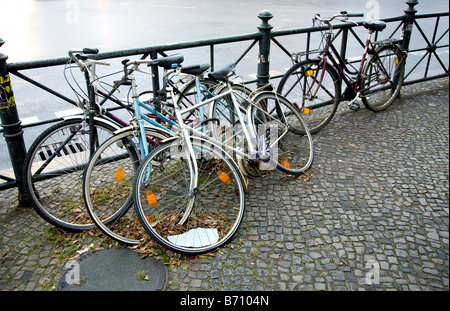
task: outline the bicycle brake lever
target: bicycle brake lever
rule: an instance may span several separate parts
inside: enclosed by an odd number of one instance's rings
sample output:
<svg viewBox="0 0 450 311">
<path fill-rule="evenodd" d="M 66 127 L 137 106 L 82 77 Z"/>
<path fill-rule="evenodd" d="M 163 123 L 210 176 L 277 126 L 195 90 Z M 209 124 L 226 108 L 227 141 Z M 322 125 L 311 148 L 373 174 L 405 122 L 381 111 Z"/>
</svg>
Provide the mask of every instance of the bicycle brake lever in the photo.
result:
<svg viewBox="0 0 450 311">
<path fill-rule="evenodd" d="M 139 68 L 139 64 L 137 63 L 135 63 L 133 67 L 135 68 L 132 70 L 139 72 L 150 75 L 153 77 L 154 77 L 154 74 L 150 72 L 146 72 L 142 70 Z"/>
</svg>

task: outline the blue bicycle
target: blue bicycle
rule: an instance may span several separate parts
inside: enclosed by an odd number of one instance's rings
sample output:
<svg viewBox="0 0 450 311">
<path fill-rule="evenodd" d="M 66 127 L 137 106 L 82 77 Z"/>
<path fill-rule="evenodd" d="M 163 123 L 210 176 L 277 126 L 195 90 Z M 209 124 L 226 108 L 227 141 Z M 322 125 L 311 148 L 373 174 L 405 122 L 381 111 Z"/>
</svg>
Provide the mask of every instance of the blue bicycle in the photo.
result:
<svg viewBox="0 0 450 311">
<path fill-rule="evenodd" d="M 140 243 L 139 238 L 143 232 L 139 232 L 140 226 L 136 226 L 136 216 L 131 208 L 132 202 L 132 195 L 133 179 L 142 159 L 146 157 L 150 151 L 178 132 L 178 125 L 173 114 L 175 105 L 193 106 L 195 101 L 189 95 L 193 93 L 202 98 L 206 96 L 197 91 L 201 86 L 200 79 L 196 78 L 209 69 L 209 65 L 181 66 L 183 55 L 175 55 L 154 60 L 123 60 L 124 70 L 131 87 L 132 99 L 134 113 L 129 126 L 116 131 L 113 136 L 102 144 L 96 151 L 89 162 L 84 175 L 83 186 L 83 194 L 86 208 L 92 220 L 103 233 L 120 242 L 133 245 Z M 142 64 L 155 65 L 164 69 L 163 82 L 163 87 L 154 100 L 147 101 L 142 99 L 138 93 L 134 74 L 129 74 L 128 67 L 132 67 L 133 72 L 139 72 L 145 74 L 151 74 L 139 69 Z M 207 117 L 203 108 L 199 107 L 183 117 L 183 122 L 206 133 Z M 181 83 L 182 87 L 176 84 Z"/>
</svg>

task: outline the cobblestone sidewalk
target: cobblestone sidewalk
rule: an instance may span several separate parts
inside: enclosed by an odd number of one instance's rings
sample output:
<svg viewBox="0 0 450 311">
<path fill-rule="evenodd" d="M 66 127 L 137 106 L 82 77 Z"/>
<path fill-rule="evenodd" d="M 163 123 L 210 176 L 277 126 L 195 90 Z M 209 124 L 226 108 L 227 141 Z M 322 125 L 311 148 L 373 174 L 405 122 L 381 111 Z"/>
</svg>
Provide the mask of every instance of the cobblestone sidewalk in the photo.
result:
<svg viewBox="0 0 450 311">
<path fill-rule="evenodd" d="M 448 79 L 404 87 L 402 99 L 383 112 L 373 113 L 363 108 L 355 113 L 347 109 L 340 111 L 328 126 L 315 136 L 315 161 L 310 175 L 297 179 L 286 177 L 275 171 L 265 178 L 252 181 L 247 201 L 246 215 L 237 234 L 230 244 L 208 256 L 184 258 L 170 268 L 167 290 L 353 290 L 400 290 L 404 291 L 427 290 L 449 290 L 449 100 Z M 94 248 L 103 248 L 108 242 L 92 234 L 61 234 L 45 223 L 30 209 L 17 207 L 17 190 L 0 190 L 0 290 L 38 291 L 54 289 L 61 276 L 66 263 L 76 251 L 94 243 Z M 168 254 L 160 254 L 158 260 L 169 261 Z"/>
</svg>

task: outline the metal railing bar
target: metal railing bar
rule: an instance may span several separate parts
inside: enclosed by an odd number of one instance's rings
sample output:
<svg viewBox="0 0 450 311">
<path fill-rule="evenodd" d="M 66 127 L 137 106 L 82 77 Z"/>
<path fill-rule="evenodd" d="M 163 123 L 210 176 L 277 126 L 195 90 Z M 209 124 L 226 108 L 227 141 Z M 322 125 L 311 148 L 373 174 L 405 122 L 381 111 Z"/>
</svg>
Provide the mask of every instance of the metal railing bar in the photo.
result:
<svg viewBox="0 0 450 311">
<path fill-rule="evenodd" d="M 440 42 L 448 33 L 449 32 L 449 28 L 447 28 L 447 29 L 442 35 L 434 44 L 436 44 Z M 446 45 L 444 46 L 448 46 L 450 45 Z"/>
<path fill-rule="evenodd" d="M 432 41 L 432 43 L 436 43 L 435 42 L 436 37 L 439 24 L 440 18 L 441 17 L 437 17 L 434 31 Z"/>
<path fill-rule="evenodd" d="M 392 38 L 396 32 L 400 29 L 401 26 L 402 28 L 403 22 L 402 22 L 400 23 L 399 23 L 397 27 L 391 34 L 388 38 L 391 39 L 392 39 Z"/>
<path fill-rule="evenodd" d="M 249 53 L 249 52 L 256 44 L 260 40 L 256 39 L 250 44 L 250 45 L 236 61 L 235 64 L 236 65 L 244 58 L 247 53 Z"/>
<path fill-rule="evenodd" d="M 428 39 L 424 32 L 423 31 L 420 26 L 417 22 L 418 21 L 414 21 L 414 23 L 418 30 L 422 36 L 424 40 L 425 40 L 429 47 L 430 45 L 431 47 L 431 44 Z"/>
<path fill-rule="evenodd" d="M 429 13 L 417 14 L 415 15 L 415 19 L 423 19 L 435 17 L 440 17 L 449 16 L 450 14 L 450 12 L 438 12 L 436 13 Z"/>
<path fill-rule="evenodd" d="M 403 80 L 405 81 L 401 84 L 404 85 L 410 85 L 414 84 L 428 81 L 437 79 L 444 78 L 448 77 L 448 73 L 444 74 L 435 75 L 430 77 L 426 77 L 413 80 L 407 81 Z"/>
<path fill-rule="evenodd" d="M 95 55 L 90 55 L 91 58 L 99 60 L 124 57 L 143 54 L 149 55 L 153 52 L 168 51 L 198 47 L 222 44 L 259 39 L 262 35 L 259 33 L 251 33 L 253 34 L 248 34 L 230 37 L 226 37 L 211 39 L 188 42 L 162 45 L 140 48 L 100 53 Z M 34 69 L 43 67 L 47 67 L 63 65 L 69 61 L 69 57 L 60 58 L 43 60 L 24 62 L 8 63 L 8 71 L 15 71 L 29 69 Z"/>
<path fill-rule="evenodd" d="M 416 64 L 404 78 L 405 81 L 409 76 L 418 66 L 428 54 L 427 52 Z"/>
<path fill-rule="evenodd" d="M 350 31 L 357 40 L 361 46 L 362 47 L 366 46 L 365 45 L 364 43 L 355 32 L 351 27 L 350 30 Z"/>
<path fill-rule="evenodd" d="M 270 39 L 287 55 L 290 57 L 293 55 L 279 42 L 279 41 L 274 38 Z"/>
<path fill-rule="evenodd" d="M 75 106 L 77 106 L 76 102 L 73 100 L 59 93 L 40 83 L 22 74 L 15 70 L 13 71 L 11 71 L 9 72 L 24 80 L 48 92 L 66 101 Z"/>
<path fill-rule="evenodd" d="M 8 182 L 15 182 L 15 180 L 9 177 L 2 175 L 0 175 L 0 179 L 6 180 Z"/>
<path fill-rule="evenodd" d="M 446 69 L 444 64 L 443 63 L 441 59 L 435 51 L 434 52 L 433 50 L 432 55 L 433 53 L 439 63 L 446 73 L 448 73 L 448 69 Z M 431 58 L 431 54 L 430 52 L 430 56 Z"/>
</svg>

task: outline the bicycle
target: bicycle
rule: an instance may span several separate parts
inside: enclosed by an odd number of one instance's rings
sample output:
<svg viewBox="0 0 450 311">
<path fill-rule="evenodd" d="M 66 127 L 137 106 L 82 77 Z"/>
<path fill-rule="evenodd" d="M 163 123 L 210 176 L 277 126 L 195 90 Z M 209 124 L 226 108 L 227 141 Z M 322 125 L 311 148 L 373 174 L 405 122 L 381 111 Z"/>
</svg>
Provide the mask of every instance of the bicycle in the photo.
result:
<svg viewBox="0 0 450 311">
<path fill-rule="evenodd" d="M 115 135 L 103 143 L 96 151 L 87 165 L 83 183 L 83 195 L 86 208 L 92 220 L 101 231 L 109 237 L 124 244 L 135 245 L 140 243 L 139 237 L 140 233 L 135 229 L 137 216 L 133 215 L 131 190 L 132 182 L 140 162 L 151 150 L 169 137 L 175 135 L 172 128 L 179 128 L 172 115 L 174 104 L 166 102 L 164 92 L 169 91 L 175 105 L 186 107 L 194 107 L 195 103 L 187 96 L 193 92 L 200 98 L 200 88 L 207 89 L 198 79 L 205 71 L 209 69 L 209 65 L 180 66 L 180 62 L 166 62 L 161 65 L 161 58 L 157 64 L 155 60 L 124 60 L 124 79 L 130 80 L 134 111 L 134 116 L 130 122 L 131 126 L 115 132 Z M 145 64 L 150 66 L 155 64 L 164 68 L 163 81 L 163 87 L 155 100 L 147 102 L 140 101 L 136 88 L 136 80 L 133 74 L 128 74 L 127 66 L 134 66 L 134 72 L 145 72 L 139 69 L 139 66 Z M 190 127 L 196 127 L 206 133 L 204 124 L 210 121 L 200 107 L 199 107 L 191 109 L 183 115 L 182 122 Z M 187 82 L 182 91 L 176 89 L 172 79 L 174 72 L 176 77 L 182 76 L 196 83 Z M 159 143 L 149 146 L 146 138 L 150 136 Z M 142 110 L 148 111 L 150 115 L 142 114 Z M 156 122 L 152 116 L 160 122 Z"/>
<path fill-rule="evenodd" d="M 83 173 L 90 157 L 98 146 L 112 136 L 114 132 L 129 125 L 108 110 L 102 108 L 104 104 L 108 100 L 115 103 L 121 108 L 133 113 L 133 109 L 128 104 L 124 103 L 113 95 L 120 87 L 130 85 L 129 81 L 125 79 L 114 81 L 114 85 L 109 92 L 103 92 L 99 86 L 99 78 L 96 74 L 96 65 L 109 65 L 107 62 L 87 58 L 87 54 L 98 54 L 98 49 L 69 50 L 70 59 L 64 70 L 64 76 L 76 95 L 78 106 L 84 114 L 65 117 L 63 121 L 48 128 L 40 134 L 30 147 L 26 155 L 23 173 L 24 187 L 33 202 L 33 209 L 47 222 L 57 227 L 67 230 L 79 231 L 89 229 L 94 225 L 85 209 L 82 190 L 82 183 Z M 69 82 L 66 72 L 74 67 L 82 71 L 85 79 L 87 92 L 82 90 L 72 75 L 78 90 Z M 157 60 L 162 64 L 173 61 L 182 62 L 183 58 L 179 55 Z M 159 144 L 149 136 L 149 142 L 155 145 Z"/>
<path fill-rule="evenodd" d="M 246 110 L 245 117 L 241 110 L 228 77 L 233 73 L 234 67 L 220 72 L 212 73 L 208 75 L 227 84 L 226 90 L 189 108 L 175 107 L 176 118 L 180 129 L 178 137 L 172 137 L 151 152 L 142 162 L 135 177 L 133 189 L 134 205 L 139 222 L 152 239 L 167 249 L 184 254 L 198 254 L 210 251 L 227 243 L 236 232 L 242 220 L 245 207 L 245 187 L 242 175 L 232 155 L 236 154 L 244 158 L 251 158 L 262 163 L 271 163 L 275 167 L 289 174 L 300 174 L 311 166 L 313 158 L 313 149 L 311 135 L 299 112 L 287 99 L 273 92 L 261 90 L 246 100 Z M 231 98 L 243 138 L 238 138 L 248 146 L 225 143 L 183 123 L 181 116 L 186 113 L 201 106 L 207 105 L 225 97 Z M 268 112 L 273 104 L 276 108 L 273 115 Z M 270 126 L 276 127 L 275 131 L 264 131 Z M 282 153 L 276 153 L 276 146 L 281 146 Z M 258 126 L 266 125 L 263 131 L 258 132 Z M 300 131 L 307 135 L 298 135 Z"/>
<path fill-rule="evenodd" d="M 358 23 L 348 20 L 349 17 L 360 17 L 364 14 L 349 14 L 345 11 L 328 18 L 321 18 L 319 14 L 315 15 L 313 21 L 325 24 L 329 27 L 324 36 L 324 46 L 317 58 L 308 58 L 301 62 L 298 58 L 308 53 L 299 53 L 291 55 L 295 63 L 283 76 L 277 89 L 278 92 L 294 102 L 302 112 L 312 133 L 316 133 L 328 124 L 336 112 L 339 103 L 343 100 L 349 100 L 349 108 L 356 111 L 360 107 L 356 100 L 360 98 L 366 108 L 375 112 L 386 109 L 399 95 L 404 75 L 404 69 L 406 54 L 398 45 L 398 40 L 390 39 L 372 42 L 371 39 L 374 32 L 383 30 L 386 26 L 385 22 L 377 21 L 366 21 L 361 24 L 370 31 L 364 49 L 363 55 L 358 70 L 351 68 L 348 63 L 339 54 L 333 44 L 333 26 L 331 22 L 336 18 L 343 18 L 343 21 L 358 25 Z M 341 85 L 344 81 L 346 88 L 341 95 Z"/>
</svg>

